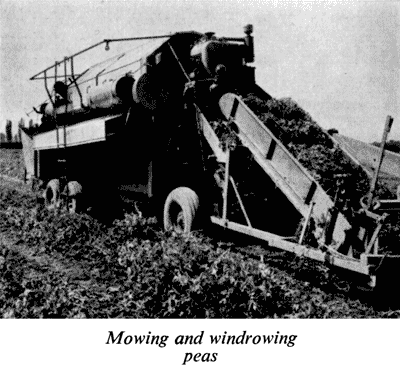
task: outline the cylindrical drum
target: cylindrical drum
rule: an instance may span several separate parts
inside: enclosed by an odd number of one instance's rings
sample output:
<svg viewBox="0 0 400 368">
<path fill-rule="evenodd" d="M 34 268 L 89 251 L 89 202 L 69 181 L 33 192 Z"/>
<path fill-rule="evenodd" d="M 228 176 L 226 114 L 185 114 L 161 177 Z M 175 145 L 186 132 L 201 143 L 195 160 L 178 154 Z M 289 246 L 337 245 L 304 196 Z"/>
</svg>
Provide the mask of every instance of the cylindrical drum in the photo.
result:
<svg viewBox="0 0 400 368">
<path fill-rule="evenodd" d="M 133 86 L 132 91 L 132 95 L 135 102 L 141 104 L 146 108 L 152 110 L 156 109 L 157 101 L 156 85 L 148 73 L 145 73 L 136 80 Z"/>
</svg>

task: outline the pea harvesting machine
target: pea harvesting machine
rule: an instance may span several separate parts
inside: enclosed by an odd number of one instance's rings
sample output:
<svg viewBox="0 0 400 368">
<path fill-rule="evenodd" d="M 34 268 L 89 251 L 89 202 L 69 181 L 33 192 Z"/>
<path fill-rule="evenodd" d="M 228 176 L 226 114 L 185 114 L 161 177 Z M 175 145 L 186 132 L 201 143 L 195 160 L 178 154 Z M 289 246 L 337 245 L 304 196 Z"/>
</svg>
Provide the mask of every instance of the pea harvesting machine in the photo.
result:
<svg viewBox="0 0 400 368">
<path fill-rule="evenodd" d="M 375 196 L 375 187 L 378 173 L 384 166 L 393 176 L 400 177 L 400 156 L 385 154 L 384 145 L 393 120 L 388 116 L 381 150 L 335 133 L 331 138 L 355 164 L 364 168 L 369 164 L 375 167 L 372 173 L 365 169 L 371 177 L 371 187 L 357 214 L 357 221 L 352 221 L 342 211 L 338 195 L 332 198 L 289 151 L 277 136 L 247 106 L 242 97 L 252 93 L 266 100 L 272 98 L 255 83 L 254 52 L 252 25 L 247 25 L 243 37 L 216 37 L 214 33 L 182 32 L 164 36 L 115 39 L 106 39 L 52 65 L 30 79 L 43 81 L 49 99 L 34 110 L 41 115 L 42 124 L 34 132 L 22 129 L 23 149 L 27 180 L 42 182 L 44 203 L 50 209 L 64 207 L 73 212 L 95 203 L 106 206 L 106 198 L 114 198 L 121 192 L 145 203 L 162 219 L 165 229 L 187 232 L 210 223 L 263 240 L 271 246 L 355 272 L 366 277 L 371 286 L 375 286 L 379 270 L 394 270 L 400 262 L 400 256 L 380 253 L 379 237 L 381 228 L 389 214 L 400 210 L 400 199 L 381 200 Z M 75 70 L 75 60 L 103 44 L 108 51 L 111 43 L 131 42 L 140 46 L 107 59 L 79 72 Z M 316 241 L 312 244 L 307 243 L 310 232 Z M 248 158 L 252 161 L 252 172 L 248 172 Z M 254 201 L 253 192 L 262 193 Z"/>
</svg>

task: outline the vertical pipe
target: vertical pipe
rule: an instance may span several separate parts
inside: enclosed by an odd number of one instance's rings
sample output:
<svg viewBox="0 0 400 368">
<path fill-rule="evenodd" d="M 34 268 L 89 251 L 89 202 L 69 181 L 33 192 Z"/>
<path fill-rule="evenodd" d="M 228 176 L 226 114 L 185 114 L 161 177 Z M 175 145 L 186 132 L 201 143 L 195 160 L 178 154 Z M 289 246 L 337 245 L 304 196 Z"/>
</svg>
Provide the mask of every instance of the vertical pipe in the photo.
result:
<svg viewBox="0 0 400 368">
<path fill-rule="evenodd" d="M 64 59 L 64 81 L 66 88 L 67 86 L 67 63 L 68 59 L 66 56 Z M 66 127 L 65 122 L 63 126 L 64 140 L 64 147 L 65 149 L 67 145 L 66 136 Z M 67 113 L 68 109 L 68 101 L 66 101 L 65 106 L 65 113 Z M 66 96 L 64 96 L 67 100 L 68 98 L 68 91 Z"/>
<path fill-rule="evenodd" d="M 376 169 L 371 183 L 370 192 L 368 200 L 368 207 L 366 208 L 370 208 L 372 204 L 374 194 L 379 174 L 380 169 L 383 161 L 385 149 L 386 140 L 389 133 L 390 132 L 393 121 L 392 117 L 388 115 L 386 121 L 384 130 L 381 143 L 379 161 Z"/>
<path fill-rule="evenodd" d="M 227 200 L 229 183 L 229 179 L 230 175 L 229 175 L 230 155 L 230 151 L 228 148 L 227 153 L 225 169 L 224 187 L 223 190 L 223 219 L 226 223 L 227 219 Z"/>
<path fill-rule="evenodd" d="M 72 80 L 75 84 L 77 90 L 80 98 L 81 107 L 83 108 L 84 107 L 82 94 L 80 89 L 76 81 L 76 79 L 74 73 L 74 61 L 73 57 L 70 57 L 70 61 L 71 71 Z"/>
<path fill-rule="evenodd" d="M 56 103 L 55 104 L 54 102 L 53 114 L 54 120 L 55 118 L 56 126 L 57 144 L 57 150 L 59 147 L 59 143 L 60 145 L 59 139 L 60 141 L 59 135 L 59 131 L 58 127 L 57 118 Z M 58 63 L 56 62 L 54 67 L 55 79 L 55 84 L 57 81 L 57 75 L 58 67 Z M 55 101 L 56 102 L 56 96 L 54 93 L 54 97 Z"/>
<path fill-rule="evenodd" d="M 72 56 L 70 59 L 71 73 L 73 80 L 75 79 L 74 72 L 74 60 Z"/>
<path fill-rule="evenodd" d="M 57 146 L 57 150 L 59 147 L 59 131 L 57 121 L 56 124 L 56 134 Z"/>
<path fill-rule="evenodd" d="M 64 81 L 66 85 L 67 83 L 67 63 L 68 59 L 66 56 L 64 59 Z"/>
<path fill-rule="evenodd" d="M 149 198 L 151 198 L 153 195 L 153 161 L 150 161 L 149 165 L 148 166 L 148 186 L 147 193 Z"/>
<path fill-rule="evenodd" d="M 40 151 L 38 150 L 34 150 L 34 175 L 36 178 L 40 178 L 40 174 L 39 157 Z"/>
<path fill-rule="evenodd" d="M 44 74 L 44 78 L 45 88 L 50 101 L 52 104 L 54 109 L 54 103 L 51 97 L 51 94 L 48 88 L 47 79 L 47 74 L 45 70 Z"/>
<path fill-rule="evenodd" d="M 255 62 L 254 61 L 254 41 L 252 35 L 253 30 L 253 26 L 249 24 L 244 27 L 245 38 L 244 39 L 246 47 L 246 52 L 245 61 L 249 63 Z"/>
</svg>

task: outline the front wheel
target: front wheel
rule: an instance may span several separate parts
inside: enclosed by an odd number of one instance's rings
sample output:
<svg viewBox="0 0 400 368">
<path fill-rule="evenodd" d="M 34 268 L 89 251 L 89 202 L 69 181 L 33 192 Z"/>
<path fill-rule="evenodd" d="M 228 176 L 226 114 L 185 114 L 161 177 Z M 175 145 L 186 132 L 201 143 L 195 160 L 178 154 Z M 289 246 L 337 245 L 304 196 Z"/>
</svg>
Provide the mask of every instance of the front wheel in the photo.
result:
<svg viewBox="0 0 400 368">
<path fill-rule="evenodd" d="M 185 187 L 180 187 L 173 190 L 168 196 L 165 202 L 164 209 L 164 214 L 163 218 L 164 228 L 166 231 L 173 230 L 180 233 L 189 233 L 193 228 L 194 223 L 199 204 L 199 199 L 196 193 L 192 189 Z"/>
</svg>

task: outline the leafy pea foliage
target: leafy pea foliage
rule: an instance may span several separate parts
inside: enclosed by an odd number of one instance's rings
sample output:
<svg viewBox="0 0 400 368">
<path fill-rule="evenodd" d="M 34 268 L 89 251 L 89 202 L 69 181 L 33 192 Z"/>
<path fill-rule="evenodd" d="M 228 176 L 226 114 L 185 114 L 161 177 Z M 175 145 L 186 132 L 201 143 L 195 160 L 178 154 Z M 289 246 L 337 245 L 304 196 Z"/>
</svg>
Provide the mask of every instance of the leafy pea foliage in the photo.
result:
<svg viewBox="0 0 400 368">
<path fill-rule="evenodd" d="M 2 198 L 15 197 L 9 206 L 3 205 L 0 211 L 0 314 L 3 318 L 274 318 L 326 318 L 349 317 L 398 317 L 398 311 L 382 314 L 361 303 L 328 291 L 333 282 L 327 270 L 306 260 L 294 256 L 274 257 L 261 261 L 236 252 L 226 243 L 215 244 L 200 234 L 185 236 L 160 232 L 154 218 L 147 218 L 135 213 L 126 214 L 108 227 L 87 215 L 71 214 L 62 211 L 57 214 L 35 207 L 27 194 L 5 188 L 2 192 Z"/>
</svg>

